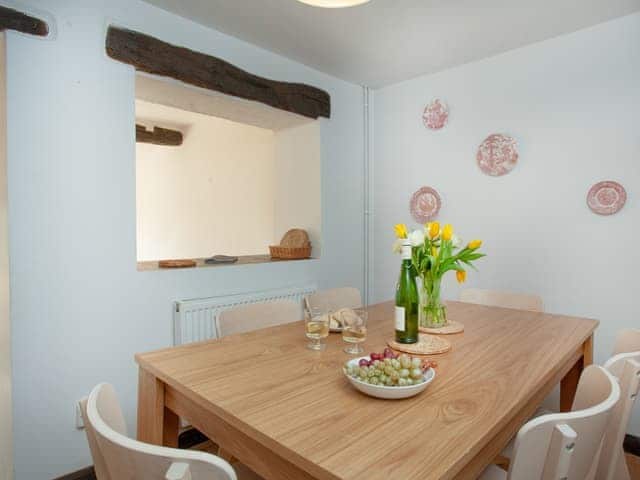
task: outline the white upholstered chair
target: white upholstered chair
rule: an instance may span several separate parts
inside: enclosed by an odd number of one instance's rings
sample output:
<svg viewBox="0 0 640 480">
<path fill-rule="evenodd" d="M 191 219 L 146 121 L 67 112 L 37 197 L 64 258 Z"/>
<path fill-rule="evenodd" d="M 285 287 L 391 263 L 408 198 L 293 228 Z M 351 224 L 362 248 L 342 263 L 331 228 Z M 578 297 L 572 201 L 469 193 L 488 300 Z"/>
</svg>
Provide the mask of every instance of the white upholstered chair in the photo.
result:
<svg viewBox="0 0 640 480">
<path fill-rule="evenodd" d="M 480 476 L 480 480 L 593 480 L 603 439 L 610 416 L 620 397 L 620 388 L 615 378 L 605 368 L 593 365 L 586 368 L 582 373 L 571 412 L 542 415 L 531 420 L 522 427 L 516 437 L 509 469 L 505 471 L 496 466 L 491 466 Z"/>
<path fill-rule="evenodd" d="M 82 400 L 80 404 L 90 448 L 94 461 L 96 475 L 98 480 L 239 480 L 259 478 L 244 466 L 243 471 L 236 473 L 229 463 L 219 457 L 203 452 L 168 448 L 148 444 L 131 439 L 127 436 L 126 425 L 115 391 L 110 384 L 102 383 L 94 388 L 87 399 Z M 247 475 L 243 474 L 246 469 Z"/>
<path fill-rule="evenodd" d="M 541 297 L 536 295 L 532 295 L 481 289 L 464 289 L 460 295 L 459 300 L 463 302 L 508 308 L 540 312 L 543 311 L 543 302 Z"/>
<path fill-rule="evenodd" d="M 627 329 L 619 332 L 614 349 L 614 354 L 603 366 L 619 380 L 621 391 L 621 398 L 612 413 L 608 428 L 604 440 L 596 477 L 597 480 L 631 480 L 623 449 L 623 443 L 637 395 L 640 388 L 640 330 L 634 329 Z"/>
<path fill-rule="evenodd" d="M 302 320 L 302 310 L 300 305 L 288 300 L 251 304 L 244 305 L 222 311 L 218 317 L 217 322 L 217 329 L 219 337 L 270 327 Z"/>
<path fill-rule="evenodd" d="M 362 307 L 362 299 L 360 291 L 356 288 L 350 287 L 344 287 L 317 292 L 305 297 L 305 305 L 307 309 L 316 308 L 323 308 L 334 311 L 344 308 L 358 308 Z"/>
</svg>

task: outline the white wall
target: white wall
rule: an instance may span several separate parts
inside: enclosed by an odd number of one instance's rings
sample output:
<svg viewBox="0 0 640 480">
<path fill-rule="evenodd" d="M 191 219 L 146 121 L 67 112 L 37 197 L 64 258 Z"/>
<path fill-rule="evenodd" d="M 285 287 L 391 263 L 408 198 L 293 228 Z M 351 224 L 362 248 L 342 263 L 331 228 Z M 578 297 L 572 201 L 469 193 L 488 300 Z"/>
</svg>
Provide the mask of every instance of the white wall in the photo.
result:
<svg viewBox="0 0 640 480">
<path fill-rule="evenodd" d="M 276 143 L 273 131 L 202 114 L 185 111 L 162 105 L 136 101 L 137 121 L 151 125 L 168 126 L 164 119 L 180 123 L 184 143 L 180 146 L 162 146 L 144 143 L 136 143 L 137 257 L 139 261 L 178 258 L 204 258 L 215 254 L 238 255 L 269 254 L 268 246 L 274 243 L 276 187 Z M 318 190 L 316 199 L 319 204 L 321 194 Z"/>
<path fill-rule="evenodd" d="M 638 327 L 637 272 L 640 268 L 640 256 L 637 251 L 640 176 L 640 13 L 592 28 L 436 74 L 394 85 L 375 92 L 374 181 L 374 217 L 375 259 L 372 269 L 375 302 L 391 298 L 400 260 L 391 253 L 392 225 L 399 222 L 412 223 L 408 208 L 410 195 L 423 184 L 437 188 L 444 199 L 439 220 L 453 223 L 464 239 L 483 238 L 488 257 L 477 264 L 481 272 L 470 272 L 467 285 L 542 294 L 548 311 L 596 318 L 602 322 L 596 334 L 596 360 L 601 363 L 610 353 L 615 332 L 624 327 Z M 496 178 L 483 175 L 474 163 L 477 146 L 492 132 L 510 132 L 519 142 L 520 164 L 507 176 Z M 627 189 L 627 206 L 615 216 L 603 217 L 589 212 L 584 199 L 591 184 L 606 179 L 619 180 Z M 425 104 L 436 96 L 447 101 L 451 109 L 450 123 L 441 132 L 426 131 L 420 119 Z M 452 278 L 446 284 L 445 297 L 455 298 L 459 290 Z M 640 418 L 637 414 L 631 431 L 640 435 Z"/>
<path fill-rule="evenodd" d="M 137 370 L 132 355 L 172 344 L 171 305 L 173 300 L 314 283 L 322 288 L 346 285 L 363 286 L 362 245 L 362 89 L 140 2 L 129 0 L 24 0 L 19 6 L 48 13 L 57 32 L 55 39 L 43 40 L 7 32 L 8 78 L 8 157 L 13 366 L 13 392 L 15 467 L 17 480 L 46 480 L 91 464 L 84 433 L 74 429 L 74 403 L 100 381 L 113 382 L 120 396 L 132 432 L 134 428 L 137 384 Z M 308 83 L 328 90 L 332 100 L 332 119 L 320 121 L 321 143 L 323 254 L 321 260 L 176 271 L 138 272 L 136 268 L 134 89 L 135 70 L 107 58 L 104 51 L 105 28 L 109 21 L 218 56 L 256 74 L 278 79 Z"/>
<path fill-rule="evenodd" d="M 277 243 L 290 228 L 301 228 L 307 231 L 313 248 L 312 255 L 317 258 L 321 255 L 321 177 L 320 144 L 319 126 L 316 122 L 281 130 L 275 133 L 276 176 L 275 203 L 275 214 L 274 235 Z M 330 179 L 327 188 L 333 188 L 334 179 Z"/>
<path fill-rule="evenodd" d="M 9 268 L 8 226 L 7 211 L 7 173 L 6 138 L 6 46 L 4 34 L 0 34 L 0 478 L 8 480 L 12 479 L 12 428 L 11 385 L 11 357 Z"/>
</svg>

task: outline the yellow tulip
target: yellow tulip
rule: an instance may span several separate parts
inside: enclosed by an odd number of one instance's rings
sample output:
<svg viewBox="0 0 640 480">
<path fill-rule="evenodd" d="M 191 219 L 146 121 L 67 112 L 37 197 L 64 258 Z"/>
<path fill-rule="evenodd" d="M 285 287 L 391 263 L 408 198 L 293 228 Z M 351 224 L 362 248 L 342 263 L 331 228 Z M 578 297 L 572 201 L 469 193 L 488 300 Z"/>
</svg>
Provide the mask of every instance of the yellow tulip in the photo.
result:
<svg viewBox="0 0 640 480">
<path fill-rule="evenodd" d="M 429 237 L 432 239 L 436 238 L 439 235 L 440 231 L 440 226 L 438 222 L 431 222 L 427 224 L 428 234 L 429 232 Z"/>
<path fill-rule="evenodd" d="M 466 279 L 466 271 L 462 270 L 458 271 L 456 271 L 456 277 L 458 282 L 460 283 L 464 283 Z"/>
<path fill-rule="evenodd" d="M 468 248 L 472 250 L 474 250 L 480 248 L 482 244 L 482 240 L 473 240 L 468 244 Z"/>
<path fill-rule="evenodd" d="M 407 238 L 407 228 L 405 224 L 396 224 L 394 227 L 396 235 L 398 238 L 403 239 Z"/>
<path fill-rule="evenodd" d="M 433 257 L 437 257 L 438 253 L 437 249 L 434 245 L 433 247 L 432 245 L 431 254 Z"/>
<path fill-rule="evenodd" d="M 444 227 L 442 234 L 442 239 L 446 241 L 452 240 L 451 239 L 453 235 L 453 229 L 451 225 L 447 223 Z"/>
</svg>

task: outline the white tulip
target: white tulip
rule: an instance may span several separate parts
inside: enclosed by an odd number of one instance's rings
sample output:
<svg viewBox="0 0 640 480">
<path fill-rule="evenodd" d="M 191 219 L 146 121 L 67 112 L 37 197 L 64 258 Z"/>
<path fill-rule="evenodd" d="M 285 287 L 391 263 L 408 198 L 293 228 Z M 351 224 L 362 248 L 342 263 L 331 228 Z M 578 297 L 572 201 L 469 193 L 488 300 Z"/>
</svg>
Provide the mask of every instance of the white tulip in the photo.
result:
<svg viewBox="0 0 640 480">
<path fill-rule="evenodd" d="M 462 239 L 455 234 L 454 233 L 451 240 L 453 248 L 459 248 L 462 243 Z"/>
<path fill-rule="evenodd" d="M 393 244 L 392 247 L 392 249 L 393 253 L 397 254 L 401 253 L 403 239 L 396 239 Z"/>
<path fill-rule="evenodd" d="M 412 246 L 415 247 L 419 246 L 423 244 L 424 244 L 425 236 L 424 232 L 421 230 L 414 230 L 408 235 L 408 239 Z"/>
</svg>

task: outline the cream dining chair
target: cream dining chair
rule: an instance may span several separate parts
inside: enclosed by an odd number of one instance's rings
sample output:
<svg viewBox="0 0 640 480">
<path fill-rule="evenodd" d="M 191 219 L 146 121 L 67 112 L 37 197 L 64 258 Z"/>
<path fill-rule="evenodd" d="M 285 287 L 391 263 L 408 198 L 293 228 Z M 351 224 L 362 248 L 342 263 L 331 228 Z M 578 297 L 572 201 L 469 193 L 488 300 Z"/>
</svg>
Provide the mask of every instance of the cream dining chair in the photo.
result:
<svg viewBox="0 0 640 480">
<path fill-rule="evenodd" d="M 631 415 L 640 387 L 640 330 L 634 329 L 627 329 L 619 332 L 614 348 L 614 354 L 603 366 L 619 380 L 621 391 L 621 398 L 612 413 L 603 444 L 596 477 L 597 480 L 630 480 L 630 474 L 626 462 L 623 447 L 624 438 L 630 421 Z"/>
<path fill-rule="evenodd" d="M 278 301 L 250 304 L 240 306 L 222 311 L 217 319 L 217 329 L 219 337 L 270 327 L 302 320 L 302 310 L 300 304 L 287 300 L 282 300 Z"/>
<path fill-rule="evenodd" d="M 491 290 L 477 289 L 465 289 L 460 293 L 459 300 L 463 302 L 508 308 L 540 312 L 543 311 L 543 302 L 541 297 L 536 295 L 523 294 Z"/>
<path fill-rule="evenodd" d="M 512 459 L 507 472 L 492 464 L 479 478 L 479 480 L 593 480 L 599 453 L 610 416 L 620 397 L 620 388 L 615 378 L 602 367 L 593 365 L 584 369 L 579 382 L 572 412 L 544 415 L 530 420 L 519 431 L 515 440 Z"/>
<path fill-rule="evenodd" d="M 202 452 L 161 447 L 133 440 L 127 436 L 126 425 L 114 388 L 110 384 L 102 383 L 94 388 L 87 399 L 81 400 L 80 405 L 89 444 L 94 463 L 97 480 L 252 480 L 260 478 L 246 467 L 240 464 L 236 466 L 236 470 L 226 461 L 216 456 Z"/>
<path fill-rule="evenodd" d="M 640 330 L 634 329 L 626 329 L 618 333 L 612 356 L 604 365 L 605 369 L 618 380 L 621 391 L 621 397 L 611 414 L 606 430 L 601 453 L 599 459 L 595 480 L 630 480 L 630 476 L 623 451 L 623 442 L 640 386 Z M 501 465 L 508 464 L 509 459 L 513 454 L 514 444 L 512 440 L 502 453 L 499 461 Z M 533 419 L 554 412 L 541 408 L 535 412 Z"/>
<path fill-rule="evenodd" d="M 359 308 L 363 306 L 361 294 L 358 288 L 348 287 L 340 288 L 326 290 L 314 293 L 305 297 L 305 305 L 307 309 L 319 307 L 332 311 L 338 310 L 342 308 Z"/>
</svg>

